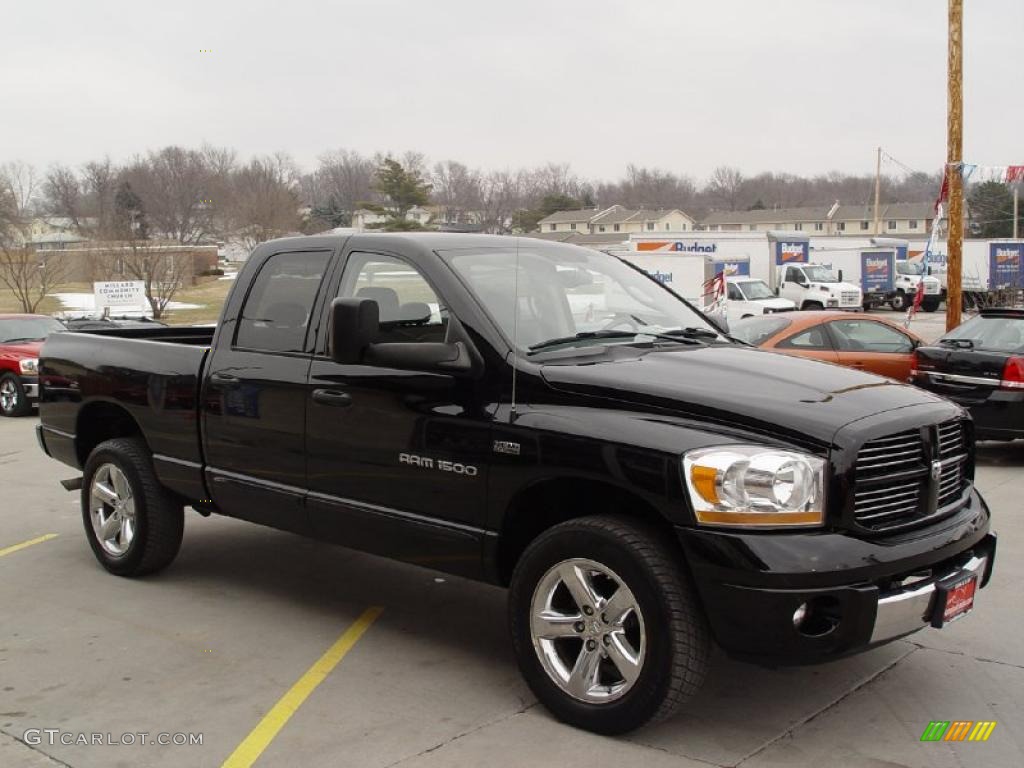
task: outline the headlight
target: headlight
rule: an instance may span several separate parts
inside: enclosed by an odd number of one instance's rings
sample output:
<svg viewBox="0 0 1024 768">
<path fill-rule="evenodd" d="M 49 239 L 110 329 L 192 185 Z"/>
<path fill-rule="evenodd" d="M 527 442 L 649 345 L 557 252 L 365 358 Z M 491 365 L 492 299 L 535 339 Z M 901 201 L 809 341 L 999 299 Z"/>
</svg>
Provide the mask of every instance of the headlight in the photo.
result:
<svg viewBox="0 0 1024 768">
<path fill-rule="evenodd" d="M 22 374 L 36 375 L 38 372 L 38 359 L 34 358 L 24 358 L 19 361 L 20 370 Z"/>
<path fill-rule="evenodd" d="M 820 526 L 824 521 L 824 460 L 807 454 L 755 445 L 731 445 L 690 451 L 683 455 L 683 469 L 689 495 L 698 523 L 708 525 L 749 527 Z"/>
</svg>

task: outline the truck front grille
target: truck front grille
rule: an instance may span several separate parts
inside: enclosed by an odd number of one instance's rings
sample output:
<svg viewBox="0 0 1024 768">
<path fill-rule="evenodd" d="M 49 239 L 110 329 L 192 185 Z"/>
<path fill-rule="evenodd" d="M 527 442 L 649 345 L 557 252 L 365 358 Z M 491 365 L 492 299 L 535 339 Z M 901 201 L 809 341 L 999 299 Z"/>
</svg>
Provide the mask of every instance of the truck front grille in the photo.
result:
<svg viewBox="0 0 1024 768">
<path fill-rule="evenodd" d="M 959 421 L 949 421 L 936 426 L 910 429 L 868 441 L 859 451 L 855 467 L 854 522 L 867 531 L 877 532 L 907 527 L 936 519 L 953 511 L 969 481 L 967 466 L 969 449 L 963 423 Z"/>
<path fill-rule="evenodd" d="M 858 305 L 859 301 L 859 296 L 857 292 L 853 291 L 843 291 L 841 294 L 841 300 L 842 304 Z"/>
</svg>

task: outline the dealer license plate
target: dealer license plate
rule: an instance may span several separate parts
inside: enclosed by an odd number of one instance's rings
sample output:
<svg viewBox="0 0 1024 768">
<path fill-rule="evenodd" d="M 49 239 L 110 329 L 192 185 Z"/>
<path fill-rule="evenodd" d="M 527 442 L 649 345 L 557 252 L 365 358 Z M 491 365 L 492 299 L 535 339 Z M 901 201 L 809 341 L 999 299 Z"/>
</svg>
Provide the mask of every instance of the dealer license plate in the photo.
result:
<svg viewBox="0 0 1024 768">
<path fill-rule="evenodd" d="M 964 573 L 953 577 L 937 585 L 936 603 L 932 621 L 932 626 L 941 627 L 965 615 L 973 609 L 978 581 L 978 574 L 970 573 Z"/>
</svg>

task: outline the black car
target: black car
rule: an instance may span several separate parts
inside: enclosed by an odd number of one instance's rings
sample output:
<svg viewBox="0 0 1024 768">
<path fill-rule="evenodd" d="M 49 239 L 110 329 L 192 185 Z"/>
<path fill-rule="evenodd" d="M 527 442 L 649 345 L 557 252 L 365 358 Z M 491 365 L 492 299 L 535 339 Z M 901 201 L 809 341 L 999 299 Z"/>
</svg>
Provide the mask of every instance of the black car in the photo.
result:
<svg viewBox="0 0 1024 768">
<path fill-rule="evenodd" d="M 1024 438 L 1024 309 L 1003 309 L 985 309 L 939 339 L 935 345 L 922 347 L 917 350 L 912 376 L 917 385 L 955 401 L 969 410 L 975 422 L 976 438 L 981 439 L 1008 440 Z"/>
</svg>

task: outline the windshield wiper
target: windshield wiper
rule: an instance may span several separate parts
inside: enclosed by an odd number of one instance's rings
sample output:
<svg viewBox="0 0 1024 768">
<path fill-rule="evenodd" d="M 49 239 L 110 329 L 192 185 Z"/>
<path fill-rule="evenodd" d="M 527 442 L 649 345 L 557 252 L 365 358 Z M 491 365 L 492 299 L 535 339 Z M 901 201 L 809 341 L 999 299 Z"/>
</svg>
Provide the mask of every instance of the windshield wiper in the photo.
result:
<svg viewBox="0 0 1024 768">
<path fill-rule="evenodd" d="M 963 348 L 974 349 L 974 342 L 970 339 L 951 339 L 939 339 L 938 343 L 940 344 L 953 346 Z"/>
<path fill-rule="evenodd" d="M 18 338 L 8 339 L 0 343 L 5 343 L 9 344 L 22 342 L 41 341 L 44 339 L 40 337 L 22 337 Z"/>
<path fill-rule="evenodd" d="M 697 327 L 683 327 L 685 328 L 671 329 L 655 334 L 648 334 L 658 337 L 697 339 L 705 338 L 716 339 L 722 334 L 709 329 Z"/>
<path fill-rule="evenodd" d="M 629 338 L 646 337 L 670 341 L 678 343 L 699 344 L 698 334 L 680 333 L 680 331 L 696 331 L 706 333 L 713 337 L 717 338 L 717 334 L 697 328 L 688 328 L 663 333 L 659 332 L 612 330 L 584 331 L 571 336 L 555 338 L 540 342 L 529 347 L 529 351 L 533 352 L 557 345 L 570 343 L 581 340 L 596 339 Z"/>
</svg>

